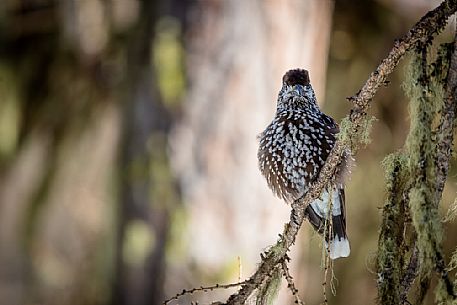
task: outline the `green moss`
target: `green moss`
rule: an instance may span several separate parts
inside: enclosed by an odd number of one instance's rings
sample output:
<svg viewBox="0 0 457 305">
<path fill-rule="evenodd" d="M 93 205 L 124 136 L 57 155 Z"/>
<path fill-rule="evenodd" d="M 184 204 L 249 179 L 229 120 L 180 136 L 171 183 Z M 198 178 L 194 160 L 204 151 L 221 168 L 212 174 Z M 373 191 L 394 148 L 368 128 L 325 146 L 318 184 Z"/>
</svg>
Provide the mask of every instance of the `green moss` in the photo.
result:
<svg viewBox="0 0 457 305">
<path fill-rule="evenodd" d="M 421 64 L 421 60 L 417 57 L 412 60 L 408 73 L 409 75 L 409 80 L 403 84 L 404 91 L 410 99 L 410 118 L 411 122 L 410 131 L 406 141 L 406 150 L 411 153 L 410 158 L 410 166 L 415 169 L 420 162 L 430 160 L 434 154 L 432 143 L 433 131 L 431 127 L 433 119 L 437 109 L 435 108 L 436 92 L 431 90 L 437 88 L 432 88 L 426 79 L 427 75 L 424 75 L 424 69 Z"/>
<path fill-rule="evenodd" d="M 457 249 L 454 249 L 454 251 L 451 257 L 451 259 L 449 263 L 448 268 L 447 270 L 450 271 L 457 269 Z"/>
<path fill-rule="evenodd" d="M 282 257 L 286 247 L 283 241 L 274 245 L 269 248 L 268 251 L 275 259 L 276 260 Z M 285 239 L 281 238 L 282 241 Z"/>
<path fill-rule="evenodd" d="M 454 299 L 450 298 L 446 288 L 446 286 L 441 280 L 440 283 L 439 281 L 435 290 L 435 296 L 436 304 L 439 305 L 455 305 L 457 304 L 457 300 L 452 300 Z"/>
<path fill-rule="evenodd" d="M 457 197 L 448 209 L 446 214 L 443 219 L 443 222 L 449 222 L 454 221 L 457 217 Z"/>
<path fill-rule="evenodd" d="M 446 83 L 449 69 L 450 65 L 450 60 L 452 55 L 453 49 L 453 43 L 444 43 L 440 45 L 437 51 L 437 56 L 435 61 L 430 66 L 430 75 L 438 82 L 443 84 Z"/>
<path fill-rule="evenodd" d="M 410 157 L 409 164 L 414 186 L 409 193 L 411 215 L 414 227 L 417 233 L 417 244 L 420 254 L 420 267 L 425 274 L 431 271 L 436 260 L 436 250 L 442 239 L 441 225 L 436 204 L 434 198 L 434 191 L 436 167 L 435 166 L 436 146 L 434 142 L 433 121 L 442 104 L 444 86 L 429 76 L 426 68 L 422 66 L 422 61 L 418 56 L 413 59 L 410 69 L 410 81 L 404 86 L 410 99 L 411 128 L 406 143 L 406 148 Z"/>
<path fill-rule="evenodd" d="M 371 133 L 373 122 L 377 120 L 376 117 L 372 116 L 368 116 L 370 117 L 365 117 L 361 125 L 362 126 L 361 130 L 359 134 L 359 143 L 364 144 L 362 145 L 367 145 L 371 143 L 370 133 Z"/>
<path fill-rule="evenodd" d="M 386 201 L 383 208 L 382 223 L 378 245 L 377 265 L 378 273 L 378 282 L 379 298 L 380 304 L 400 304 L 402 288 L 401 283 L 406 250 L 404 234 L 407 215 L 404 199 L 400 194 L 404 194 L 407 184 L 407 179 L 409 175 L 407 167 L 407 157 L 399 152 L 388 156 L 383 160 L 382 164 L 386 172 L 386 193 L 387 191 Z"/>
<path fill-rule="evenodd" d="M 256 298 L 256 305 L 269 305 L 273 304 L 273 303 L 276 298 L 278 294 L 281 282 L 282 274 L 281 275 L 282 270 L 280 266 L 275 269 L 270 277 L 260 288 Z"/>
<path fill-rule="evenodd" d="M 353 125 L 349 118 L 350 117 L 344 117 L 340 123 L 340 131 L 338 135 L 337 134 L 338 139 L 344 143 L 348 143 L 350 140 L 350 135 L 353 129 Z"/>
<path fill-rule="evenodd" d="M 344 144 L 350 147 L 351 151 L 355 152 L 359 147 L 360 144 L 365 145 L 371 143 L 370 133 L 371 133 L 373 122 L 377 119 L 373 116 L 365 116 L 359 126 L 355 126 L 348 117 L 343 118 L 340 124 L 340 131 L 337 137 Z"/>
<path fill-rule="evenodd" d="M 415 244 L 419 251 L 419 273 L 421 278 L 428 278 L 435 269 L 440 275 L 435 293 L 438 304 L 449 304 L 449 282 L 443 270 L 442 240 L 443 230 L 438 211 L 438 203 L 435 196 L 436 170 L 436 139 L 441 136 L 437 133 L 437 127 L 443 106 L 444 94 L 444 84 L 447 74 L 439 69 L 449 66 L 446 57 L 446 50 L 438 52 L 438 59 L 431 65 L 427 65 L 427 61 L 423 54 L 415 54 L 407 72 L 407 78 L 403 87 L 410 100 L 409 106 L 410 116 L 410 131 L 407 137 L 403 151 L 390 155 L 382 162 L 386 172 L 387 196 L 383 211 L 383 219 L 378 246 L 378 287 L 380 304 L 399 304 L 401 300 L 402 280 L 408 265 L 407 257 L 411 255 L 412 245 Z M 414 239 L 408 246 L 407 223 L 410 216 L 414 231 L 408 235 Z"/>
<path fill-rule="evenodd" d="M 432 196 L 429 189 L 423 186 L 412 188 L 409 194 L 412 221 L 417 234 L 417 245 L 419 252 L 420 267 L 424 273 L 429 273 L 434 269 L 435 263 L 437 260 L 436 254 L 438 245 L 441 243 L 442 237 L 441 223 L 436 209 L 432 208 L 431 198 Z"/>
</svg>

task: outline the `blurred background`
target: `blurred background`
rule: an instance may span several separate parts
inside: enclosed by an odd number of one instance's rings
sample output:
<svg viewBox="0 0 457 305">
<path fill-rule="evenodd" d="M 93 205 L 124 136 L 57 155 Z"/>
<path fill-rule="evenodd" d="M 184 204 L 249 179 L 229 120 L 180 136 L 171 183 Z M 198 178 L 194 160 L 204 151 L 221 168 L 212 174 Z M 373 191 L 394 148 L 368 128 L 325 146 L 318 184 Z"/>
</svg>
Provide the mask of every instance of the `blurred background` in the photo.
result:
<svg viewBox="0 0 457 305">
<path fill-rule="evenodd" d="M 275 242 L 289 216 L 289 207 L 273 196 L 256 167 L 257 136 L 272 119 L 283 72 L 299 67 L 308 69 L 321 107 L 338 121 L 346 115 L 351 105 L 344 99 L 356 92 L 392 46 L 426 11 L 436 6 L 440 1 L 416 0 L 338 1 L 314 0 L 1 0 L 0 5 L 0 305 L 30 304 L 91 305 L 101 304 L 156 305 L 186 288 L 233 282 L 251 275 L 260 259 L 259 253 Z M 371 144 L 357 154 L 357 163 L 346 189 L 348 230 L 351 241 L 351 257 L 335 262 L 337 295 L 330 298 L 330 304 L 374 304 L 376 297 L 375 258 L 381 211 L 384 199 L 384 176 L 380 163 L 385 155 L 402 147 L 409 125 L 407 102 L 401 89 L 405 69 L 401 65 L 392 76 L 390 85 L 377 93 L 372 111 L 376 117 Z M 305 224 L 292 253 L 292 272 L 302 297 L 308 305 L 322 302 L 321 240 Z M 225 290 L 182 298 L 179 304 L 222 300 L 234 290 Z M 456 171 L 453 165 L 442 203 L 443 213 L 454 200 L 456 193 Z M 450 254 L 457 241 L 457 224 L 447 223 L 446 249 Z M 456 22 L 452 21 L 438 41 L 451 41 Z M 291 298 L 288 289 L 282 289 L 276 304 L 291 304 Z"/>
</svg>

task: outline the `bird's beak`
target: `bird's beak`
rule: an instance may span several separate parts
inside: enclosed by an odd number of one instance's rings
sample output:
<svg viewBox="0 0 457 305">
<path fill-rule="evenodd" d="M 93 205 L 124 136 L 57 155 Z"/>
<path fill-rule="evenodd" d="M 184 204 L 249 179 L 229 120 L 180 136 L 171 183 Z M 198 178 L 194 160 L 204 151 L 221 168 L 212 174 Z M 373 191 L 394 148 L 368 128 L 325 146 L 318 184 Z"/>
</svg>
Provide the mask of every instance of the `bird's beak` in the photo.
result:
<svg viewBox="0 0 457 305">
<path fill-rule="evenodd" d="M 305 90 L 303 86 L 301 85 L 294 85 L 294 91 L 299 95 L 305 95 Z"/>
</svg>

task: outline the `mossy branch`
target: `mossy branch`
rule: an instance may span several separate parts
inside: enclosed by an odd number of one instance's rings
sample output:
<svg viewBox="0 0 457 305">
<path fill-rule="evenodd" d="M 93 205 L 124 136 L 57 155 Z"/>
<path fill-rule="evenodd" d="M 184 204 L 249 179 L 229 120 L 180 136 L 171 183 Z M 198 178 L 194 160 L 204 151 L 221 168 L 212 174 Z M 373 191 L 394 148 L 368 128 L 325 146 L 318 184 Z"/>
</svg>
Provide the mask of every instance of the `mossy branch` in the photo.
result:
<svg viewBox="0 0 457 305">
<path fill-rule="evenodd" d="M 420 44 L 415 52 L 404 87 L 410 101 L 411 128 L 403 150 L 387 158 L 387 201 L 383 211 L 383 222 L 379 239 L 378 256 L 378 282 L 379 304 L 401 304 L 408 303 L 407 296 L 414 279 L 419 275 L 418 290 L 415 303 L 421 304 L 429 287 L 434 270 L 438 276 L 438 283 L 435 293 L 439 304 L 455 303 L 456 297 L 453 284 L 449 277 L 444 259 L 442 244 L 443 228 L 438 212 L 438 205 L 447 175 L 454 124 L 456 99 L 455 92 L 456 80 L 449 69 L 453 62 L 457 60 L 457 52 L 446 44 L 442 45 L 435 62 L 428 64 L 429 54 L 427 44 Z M 410 262 L 405 265 L 404 258 L 410 255 Z M 412 228 L 408 228 L 409 216 L 413 224 Z M 445 146 L 449 151 L 441 151 Z M 407 245 L 408 240 L 413 246 Z M 402 230 L 395 229 L 402 226 Z"/>
<path fill-rule="evenodd" d="M 457 98 L 457 31 L 453 43 L 452 54 L 446 81 L 444 104 L 442 110 L 442 114 L 438 130 L 439 137 L 437 140 L 436 171 L 437 190 L 436 188 L 437 203 L 440 200 L 442 191 L 443 191 L 449 167 L 449 162 L 451 155 L 452 145 L 454 137 L 454 131 L 456 126 Z"/>
<path fill-rule="evenodd" d="M 386 202 L 383 209 L 382 222 L 378 246 L 377 266 L 378 272 L 378 289 L 379 293 L 378 300 L 379 304 L 402 304 L 402 276 L 406 250 L 405 238 L 404 234 L 407 221 L 407 211 L 405 211 L 405 190 L 409 187 L 405 182 L 409 175 L 407 165 L 407 159 L 404 154 L 398 152 L 387 156 L 383 162 L 386 173 L 387 193 Z"/>
</svg>

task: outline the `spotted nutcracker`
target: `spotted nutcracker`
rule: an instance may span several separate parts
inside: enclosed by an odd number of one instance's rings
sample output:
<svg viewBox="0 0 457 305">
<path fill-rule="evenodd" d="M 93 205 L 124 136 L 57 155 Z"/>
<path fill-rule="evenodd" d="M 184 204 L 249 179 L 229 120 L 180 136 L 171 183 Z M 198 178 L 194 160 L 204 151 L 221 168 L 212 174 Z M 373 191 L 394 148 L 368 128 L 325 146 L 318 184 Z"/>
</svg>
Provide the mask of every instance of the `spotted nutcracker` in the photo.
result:
<svg viewBox="0 0 457 305">
<path fill-rule="evenodd" d="M 269 186 L 276 195 L 289 203 L 299 198 L 307 192 L 311 183 L 317 179 L 318 175 L 334 145 L 339 128 L 332 118 L 321 112 L 317 104 L 315 95 L 309 79 L 308 71 L 301 69 L 295 69 L 287 72 L 283 77 L 283 84 L 278 96 L 276 114 L 273 120 L 260 135 L 260 146 L 258 152 L 259 167 Z M 344 188 L 342 178 L 344 174 L 348 157 L 346 156 L 343 162 L 338 166 L 337 173 L 327 189 L 305 209 L 305 215 L 315 230 L 321 234 L 325 234 L 325 244 L 329 249 L 331 259 L 349 256 L 350 248 L 346 233 L 345 204 Z M 329 234 L 328 208 L 332 205 L 332 232 Z"/>
</svg>

